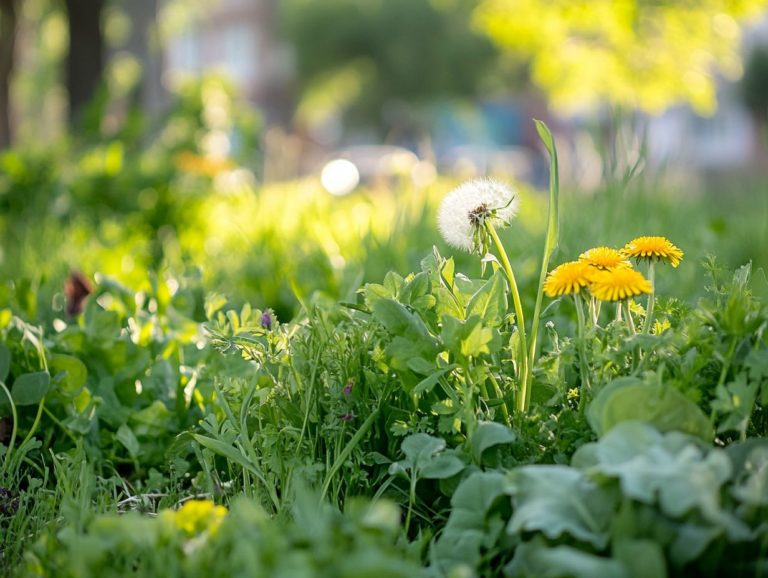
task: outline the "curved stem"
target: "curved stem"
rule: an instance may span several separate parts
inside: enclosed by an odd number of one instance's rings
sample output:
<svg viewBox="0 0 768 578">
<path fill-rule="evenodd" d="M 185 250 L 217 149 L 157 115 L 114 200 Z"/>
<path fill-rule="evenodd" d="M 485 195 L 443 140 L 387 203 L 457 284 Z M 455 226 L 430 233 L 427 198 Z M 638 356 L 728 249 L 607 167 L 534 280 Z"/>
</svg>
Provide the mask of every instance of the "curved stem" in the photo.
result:
<svg viewBox="0 0 768 578">
<path fill-rule="evenodd" d="M 522 353 L 520 360 L 520 369 L 519 376 L 520 388 L 516 401 L 518 411 L 525 411 L 529 378 L 528 353 L 528 345 L 527 341 L 524 316 L 518 288 L 512 268 L 506 252 L 496 231 L 492 224 L 487 219 L 485 222 L 486 228 L 494 243 L 498 252 L 504 271 L 509 282 L 513 300 Z"/>
<path fill-rule="evenodd" d="M 0 387 L 7 397 L 10 404 L 13 422 L 11 435 L 8 447 L 0 474 L 4 474 L 8 465 L 12 451 L 14 447 L 15 441 L 17 435 L 18 419 L 16 407 L 13 401 L 11 394 L 3 381 L 0 381 Z"/>
<path fill-rule="evenodd" d="M 649 269 L 648 274 L 651 287 L 651 291 L 648 297 L 646 316 L 643 327 L 643 333 L 648 334 L 651 327 L 655 301 L 655 264 L 652 259 L 649 263 Z"/>
</svg>

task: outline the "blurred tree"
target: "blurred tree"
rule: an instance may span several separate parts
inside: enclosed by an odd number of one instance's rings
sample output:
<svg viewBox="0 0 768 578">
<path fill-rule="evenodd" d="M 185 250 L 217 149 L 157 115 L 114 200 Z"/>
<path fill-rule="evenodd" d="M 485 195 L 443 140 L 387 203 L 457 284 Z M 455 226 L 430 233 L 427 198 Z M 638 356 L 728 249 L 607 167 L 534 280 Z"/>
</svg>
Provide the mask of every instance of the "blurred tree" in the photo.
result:
<svg viewBox="0 0 768 578">
<path fill-rule="evenodd" d="M 124 49 L 137 59 L 141 70 L 141 78 L 134 94 L 134 104 L 145 112 L 151 111 L 156 112 L 161 108 L 165 101 L 167 96 L 164 91 L 162 83 L 162 53 L 157 36 L 158 0 L 122 0 L 121 5 L 124 9 L 130 23 L 130 33 Z"/>
<path fill-rule="evenodd" d="M 101 23 L 105 0 L 65 0 L 68 15 L 69 47 L 66 64 L 66 86 L 69 99 L 69 117 L 71 126 L 81 122 L 84 111 L 94 98 L 102 82 L 104 67 L 105 42 Z"/>
<path fill-rule="evenodd" d="M 712 114 L 716 105 L 715 72 L 734 78 L 740 75 L 742 66 L 740 56 L 741 20 L 759 15 L 767 4 L 765 0 L 668 0 L 482 0 L 474 15 L 475 23 L 512 57 L 530 60 L 532 80 L 548 93 L 551 104 L 560 109 L 583 109 L 604 103 L 656 113 L 675 103 L 688 103 L 701 114 Z"/>
<path fill-rule="evenodd" d="M 340 108 L 350 108 L 352 121 L 381 127 L 385 123 L 383 111 L 387 103 L 398 102 L 412 105 L 443 97 L 467 97 L 476 95 L 483 78 L 492 68 L 497 54 L 491 42 L 470 27 L 470 15 L 476 2 L 463 0 L 293 0 L 286 0 L 280 4 L 286 34 L 295 45 L 300 96 L 308 104 L 299 110 L 299 114 L 319 115 Z"/>
<path fill-rule="evenodd" d="M 757 166 L 761 167 L 764 171 L 768 171 L 768 46 L 756 46 L 750 53 L 746 63 L 744 76 L 741 85 L 742 96 L 753 117 L 756 136 L 754 153 L 757 158 Z"/>
<path fill-rule="evenodd" d="M 745 102 L 754 115 L 764 121 L 768 121 L 768 46 L 759 46 L 751 51 L 746 63 L 744 76 L 742 82 L 742 93 Z"/>
<path fill-rule="evenodd" d="M 12 138 L 10 122 L 9 99 L 10 80 L 14 65 L 17 24 L 17 14 L 18 0 L 0 0 L 0 150 L 9 147 L 12 142 Z"/>
</svg>

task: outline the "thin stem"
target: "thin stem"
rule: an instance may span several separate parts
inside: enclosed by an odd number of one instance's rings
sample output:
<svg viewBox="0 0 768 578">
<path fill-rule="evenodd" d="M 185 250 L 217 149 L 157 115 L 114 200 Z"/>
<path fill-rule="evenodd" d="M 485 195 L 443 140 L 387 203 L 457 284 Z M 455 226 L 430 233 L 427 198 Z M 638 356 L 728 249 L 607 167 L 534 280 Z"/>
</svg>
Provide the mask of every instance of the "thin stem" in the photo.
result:
<svg viewBox="0 0 768 578">
<path fill-rule="evenodd" d="M 626 300 L 624 303 L 626 310 L 627 319 L 628 325 L 632 334 L 636 336 L 637 332 L 631 312 L 629 300 Z"/>
<path fill-rule="evenodd" d="M 520 369 L 519 376 L 520 388 L 516 401 L 518 411 L 525 411 L 526 407 L 527 392 L 529 380 L 529 370 L 527 353 L 528 349 L 524 316 L 518 288 L 510 262 L 502 243 L 495 229 L 488 219 L 485 223 L 487 230 L 493 240 L 500 257 L 503 268 L 509 283 L 512 295 L 521 347 L 522 353 L 520 361 Z"/>
<path fill-rule="evenodd" d="M 592 323 L 592 327 L 595 328 L 597 325 L 597 307 L 596 303 L 597 301 L 595 297 L 591 295 L 589 303 L 589 310 L 590 318 Z"/>
<path fill-rule="evenodd" d="M 581 298 L 578 294 L 574 294 L 574 300 L 576 308 L 578 324 L 577 331 L 577 338 L 579 349 L 579 360 L 581 376 L 581 388 L 579 404 L 580 411 L 584 410 L 587 393 L 592 389 L 589 380 L 587 366 L 587 359 L 585 337 L 585 316 L 582 303 Z"/>
<path fill-rule="evenodd" d="M 503 402 L 500 407 L 502 415 L 507 425 L 511 426 L 512 424 L 508 408 L 499 384 L 493 375 L 494 374 L 489 372 L 489 377 L 493 386 L 494 391 L 497 398 Z"/>
<path fill-rule="evenodd" d="M 622 319 L 622 304 L 620 301 L 616 303 L 616 321 L 621 321 Z"/>
<path fill-rule="evenodd" d="M 11 395 L 7 387 L 3 381 L 0 381 L 0 387 L 7 397 L 10 404 L 13 422 L 11 435 L 8 447 L 3 464 L 2 470 L 0 470 L 0 473 L 4 474 L 9 463 L 10 458 L 15 442 L 17 434 L 18 420 L 17 411 Z"/>
<path fill-rule="evenodd" d="M 643 333 L 648 334 L 651 327 L 655 301 L 655 264 L 653 260 L 650 260 L 648 274 L 651 287 L 651 291 L 648 297 L 646 315 L 643 327 Z"/>
</svg>

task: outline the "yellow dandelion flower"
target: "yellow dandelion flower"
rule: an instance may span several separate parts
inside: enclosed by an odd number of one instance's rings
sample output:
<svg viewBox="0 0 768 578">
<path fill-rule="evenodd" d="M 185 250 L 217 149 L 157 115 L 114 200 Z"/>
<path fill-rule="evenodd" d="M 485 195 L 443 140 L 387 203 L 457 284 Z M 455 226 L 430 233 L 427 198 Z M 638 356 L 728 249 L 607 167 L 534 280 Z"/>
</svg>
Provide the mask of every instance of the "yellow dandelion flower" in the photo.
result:
<svg viewBox="0 0 768 578">
<path fill-rule="evenodd" d="M 661 236 L 643 236 L 635 239 L 626 244 L 621 251 L 627 258 L 633 257 L 639 260 L 643 259 L 669 262 L 673 267 L 677 267 L 681 261 L 684 253 L 666 238 Z"/>
<path fill-rule="evenodd" d="M 214 534 L 218 529 L 223 519 L 227 514 L 227 510 L 224 506 L 216 505 L 211 500 L 189 500 L 177 511 L 175 512 L 174 519 L 176 526 L 186 534 L 192 536 L 206 531 L 210 534 Z"/>
<path fill-rule="evenodd" d="M 579 260 L 602 270 L 611 269 L 618 267 L 626 267 L 631 265 L 624 255 L 619 251 L 609 247 L 601 246 L 590 249 L 579 256 Z"/>
<path fill-rule="evenodd" d="M 610 270 L 596 272 L 591 278 L 589 287 L 592 294 L 598 299 L 602 301 L 617 301 L 626 299 L 644 293 L 650 293 L 652 289 L 650 283 L 642 274 L 635 270 L 630 268 L 618 268 Z"/>
<path fill-rule="evenodd" d="M 575 293 L 579 293 L 581 289 L 589 284 L 591 277 L 595 272 L 591 266 L 584 262 L 578 261 L 563 263 L 550 272 L 544 284 L 544 292 L 549 297 L 553 297 Z"/>
</svg>

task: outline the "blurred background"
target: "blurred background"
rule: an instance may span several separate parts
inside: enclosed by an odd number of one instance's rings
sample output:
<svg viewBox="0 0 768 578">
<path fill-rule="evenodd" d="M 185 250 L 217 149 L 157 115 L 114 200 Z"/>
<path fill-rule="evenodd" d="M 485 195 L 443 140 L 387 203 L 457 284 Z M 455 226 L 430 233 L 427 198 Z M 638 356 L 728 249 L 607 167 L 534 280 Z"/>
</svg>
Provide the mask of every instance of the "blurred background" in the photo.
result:
<svg viewBox="0 0 768 578">
<path fill-rule="evenodd" d="M 533 0 L 0 0 L 0 277 L 4 282 L 0 300 L 39 316 L 64 315 L 64 279 L 79 270 L 88 282 L 116 281 L 137 290 L 162 284 L 173 294 L 186 287 L 223 292 L 291 318 L 300 303 L 316 299 L 352 299 L 361 281 L 379 281 L 390 268 L 406 274 L 435 246 L 456 257 L 469 275 L 480 272 L 476 259 L 447 250 L 436 231 L 433 215 L 441 197 L 462 179 L 493 175 L 516 184 L 524 201 L 522 215 L 505 237 L 533 291 L 546 215 L 547 162 L 531 118 L 546 120 L 555 134 L 561 158 L 563 237 L 556 262 L 574 258 L 593 244 L 621 245 L 639 234 L 664 234 L 686 251 L 686 261 L 668 287 L 699 294 L 703 289 L 702 260 L 714 253 L 724 266 L 768 266 L 768 2 L 745 0 L 576 0 L 565 2 Z M 200 299 L 186 297 L 190 316 L 201 316 Z M 767 292 L 764 273 L 756 290 Z"/>
</svg>

